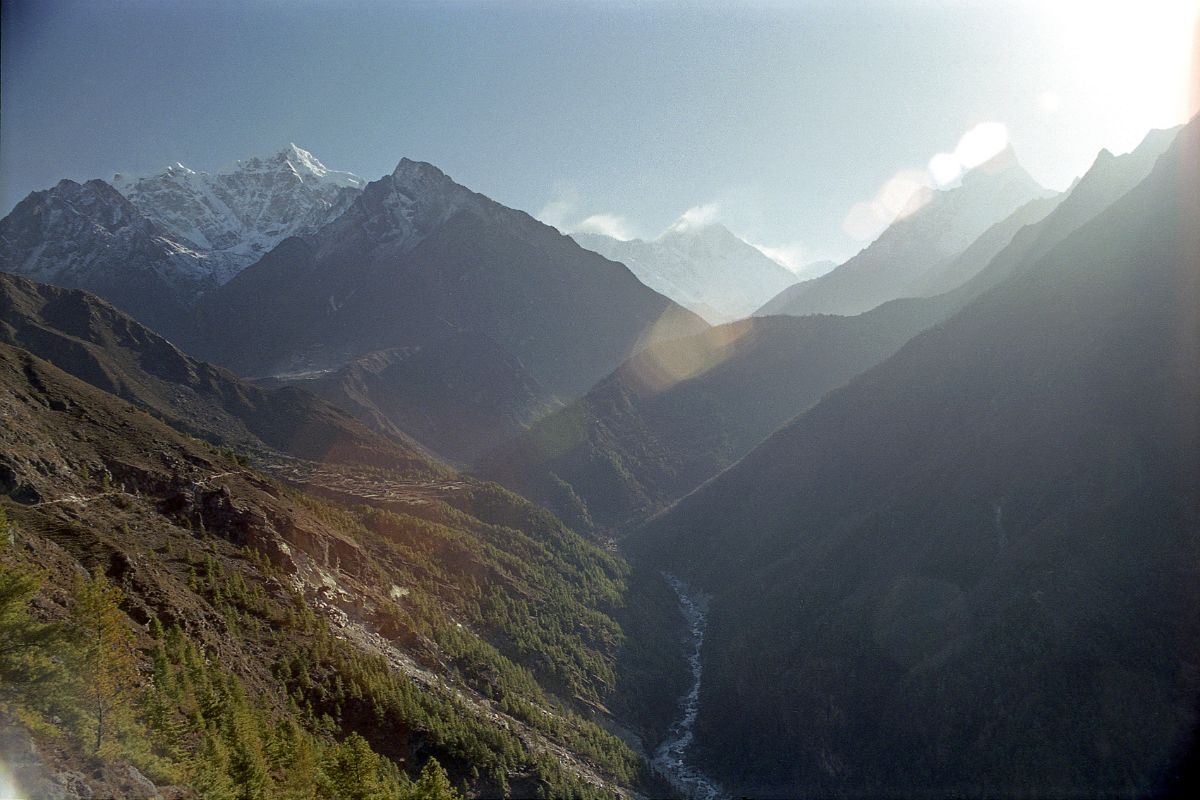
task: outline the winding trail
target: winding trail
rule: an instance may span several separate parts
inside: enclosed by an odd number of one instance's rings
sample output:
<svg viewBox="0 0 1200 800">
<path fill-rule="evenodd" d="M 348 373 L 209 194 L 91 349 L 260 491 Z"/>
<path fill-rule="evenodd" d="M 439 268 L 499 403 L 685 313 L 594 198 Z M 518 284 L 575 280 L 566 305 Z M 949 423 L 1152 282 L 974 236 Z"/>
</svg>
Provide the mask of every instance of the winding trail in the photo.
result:
<svg viewBox="0 0 1200 800">
<path fill-rule="evenodd" d="M 707 597 L 691 594 L 686 584 L 674 575 L 663 573 L 664 577 L 678 597 L 681 610 L 687 622 L 691 647 L 687 658 L 692 679 L 688 691 L 681 700 L 681 715 L 672 725 L 667 739 L 656 749 L 651 763 L 655 770 L 667 780 L 688 800 L 718 800 L 730 795 L 693 765 L 687 762 L 687 752 L 694 738 L 694 725 L 699 709 L 699 700 L 702 672 L 701 652 L 706 628 Z"/>
</svg>

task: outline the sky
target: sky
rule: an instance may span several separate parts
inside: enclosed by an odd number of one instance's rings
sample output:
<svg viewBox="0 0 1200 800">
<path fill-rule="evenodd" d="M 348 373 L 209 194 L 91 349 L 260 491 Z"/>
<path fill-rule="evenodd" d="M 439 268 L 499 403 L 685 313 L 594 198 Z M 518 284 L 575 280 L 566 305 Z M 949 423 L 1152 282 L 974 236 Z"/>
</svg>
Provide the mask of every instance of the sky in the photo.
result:
<svg viewBox="0 0 1200 800">
<path fill-rule="evenodd" d="M 296 142 L 330 166 L 373 180 L 392 170 L 402 156 L 434 163 L 459 182 L 561 228 L 653 239 L 676 220 L 718 221 L 797 269 L 816 259 L 845 260 L 878 233 L 896 187 L 907 181 L 946 182 L 988 150 L 1010 143 L 1021 162 L 1045 186 L 1061 190 L 1088 168 L 1101 148 L 1125 153 L 1150 129 L 1182 123 L 1195 108 L 1196 0 L 976 2 L 961 0 L 700 3 L 648 2 L 374 2 L 358 1 L 3 0 L 0 17 L 0 211 L 65 177 L 78 180 L 155 171 L 177 161 L 203 171 Z"/>
</svg>

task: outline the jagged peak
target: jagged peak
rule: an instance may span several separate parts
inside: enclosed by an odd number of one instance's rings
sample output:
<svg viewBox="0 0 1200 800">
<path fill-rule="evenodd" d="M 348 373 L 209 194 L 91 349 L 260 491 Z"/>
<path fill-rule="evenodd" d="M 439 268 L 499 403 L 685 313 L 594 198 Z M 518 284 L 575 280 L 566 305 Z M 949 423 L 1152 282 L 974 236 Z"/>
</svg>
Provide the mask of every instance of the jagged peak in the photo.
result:
<svg viewBox="0 0 1200 800">
<path fill-rule="evenodd" d="M 49 189 L 33 192 L 27 197 L 41 197 L 50 200 L 59 197 L 75 198 L 85 195 L 91 195 L 103 197 L 125 205 L 128 201 L 108 182 L 98 178 L 90 179 L 82 183 L 65 177 Z"/>
<path fill-rule="evenodd" d="M 302 182 L 310 178 L 344 187 L 361 188 L 366 182 L 353 173 L 328 169 L 311 151 L 300 147 L 293 142 L 288 143 L 268 156 L 254 156 L 232 162 L 217 170 L 216 175 L 260 172 L 266 170 L 288 170 Z"/>
<path fill-rule="evenodd" d="M 402 184 L 425 183 L 454 182 L 444 172 L 437 167 L 427 162 L 414 160 L 404 157 L 400 161 L 392 174 L 393 178 Z"/>
<path fill-rule="evenodd" d="M 980 164 L 966 171 L 962 178 L 962 185 L 985 182 L 994 177 L 1003 175 L 1008 176 L 1021 176 L 1033 180 L 1018 159 L 1015 150 L 1011 144 L 1006 144 L 1004 148 Z"/>
</svg>

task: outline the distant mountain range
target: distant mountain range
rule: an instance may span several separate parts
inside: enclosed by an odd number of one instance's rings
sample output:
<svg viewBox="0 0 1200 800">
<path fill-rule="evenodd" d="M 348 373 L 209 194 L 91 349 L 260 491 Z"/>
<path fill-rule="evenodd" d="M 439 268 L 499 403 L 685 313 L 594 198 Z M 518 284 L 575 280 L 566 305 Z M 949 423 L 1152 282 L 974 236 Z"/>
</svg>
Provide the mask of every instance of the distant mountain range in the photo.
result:
<svg viewBox="0 0 1200 800">
<path fill-rule="evenodd" d="M 941 272 L 943 263 L 955 258 L 991 227 L 1027 203 L 1051 195 L 1022 168 L 1009 148 L 964 175 L 960 186 L 947 190 L 922 189 L 910 202 L 910 212 L 895 221 L 878 238 L 853 258 L 822 276 L 787 287 L 758 310 L 759 315 L 786 314 L 800 316 L 817 313 L 850 315 L 865 312 L 891 299 L 934 293 L 953 288 L 953 278 L 930 276 Z"/>
<path fill-rule="evenodd" d="M 117 174 L 112 184 L 97 179 L 81 184 L 66 179 L 50 189 L 31 194 L 0 222 L 0 270 L 70 288 L 85 288 L 100 295 L 173 339 L 185 331 L 189 308 L 199 296 L 225 282 L 288 236 L 312 233 L 346 208 L 365 182 L 347 173 L 329 171 L 308 152 L 291 145 L 273 156 L 240 161 L 214 174 L 195 172 L 179 163 L 156 175 L 138 178 Z"/>
<path fill-rule="evenodd" d="M 711 596 L 695 754 L 727 786 L 750 795 L 1040 795 L 1162 792 L 1197 728 L 1195 657 L 1200 651 L 1200 568 L 1195 556 L 1200 484 L 1200 120 L 1192 121 L 1142 181 L 1097 210 L 1097 200 L 1140 168 L 1138 157 L 1103 157 L 1043 223 L 1023 229 L 987 268 L 1003 278 L 951 318 L 913 339 L 891 358 L 835 392 L 637 533 L 634 546 L 654 567 L 672 571 Z"/>
<path fill-rule="evenodd" d="M 769 299 L 797 281 L 796 275 L 738 237 L 719 223 L 699 225 L 680 220 L 651 242 L 639 239 L 624 241 L 599 234 L 575 233 L 571 236 L 584 247 L 628 266 L 643 283 L 704 317 L 713 324 L 726 322 L 747 316 Z"/>
<path fill-rule="evenodd" d="M 362 357 L 381 352 L 398 369 L 417 352 L 432 349 L 463 356 L 439 370 L 408 372 L 410 382 L 362 407 L 369 417 L 397 413 L 395 425 L 413 424 L 426 434 L 455 427 L 445 415 L 468 404 L 478 411 L 478 441 L 462 442 L 466 429 L 451 433 L 458 443 L 437 437 L 424 443 L 443 455 L 474 457 L 517 421 L 527 421 L 558 398 L 573 399 L 643 346 L 655 341 L 706 329 L 703 320 L 643 285 L 623 266 L 584 249 L 554 229 L 457 184 L 432 165 L 404 159 L 392 174 L 371 183 L 340 217 L 311 236 L 287 239 L 261 260 L 198 302 L 194 333 L 184 341 L 189 350 L 248 375 L 304 378 L 340 369 Z M 418 400 L 421 408 L 403 411 L 406 396 Z M 513 377 L 498 379 L 494 373 L 508 363 Z M 474 336 L 476 351 L 460 345 Z M 388 381 L 367 383 L 379 390 Z"/>
</svg>

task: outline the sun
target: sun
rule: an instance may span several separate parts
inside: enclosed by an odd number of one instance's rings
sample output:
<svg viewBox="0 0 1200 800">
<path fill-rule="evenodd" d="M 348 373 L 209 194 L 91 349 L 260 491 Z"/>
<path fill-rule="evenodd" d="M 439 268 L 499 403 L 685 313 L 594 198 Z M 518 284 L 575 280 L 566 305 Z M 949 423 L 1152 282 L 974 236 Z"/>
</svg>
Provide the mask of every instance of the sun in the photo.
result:
<svg viewBox="0 0 1200 800">
<path fill-rule="evenodd" d="M 1148 128 L 1173 126 L 1187 120 L 1192 109 L 1193 59 L 1197 23 L 1200 18 L 1200 0 L 1145 0 L 1118 2 L 1099 0 L 1062 0 L 1045 6 L 1062 30 L 1064 83 L 1100 101 L 1121 134 L 1132 138 L 1124 143 L 1132 147 Z M 1036 99 L 1049 114 L 1071 100 L 1068 94 L 1053 86 Z"/>
</svg>

